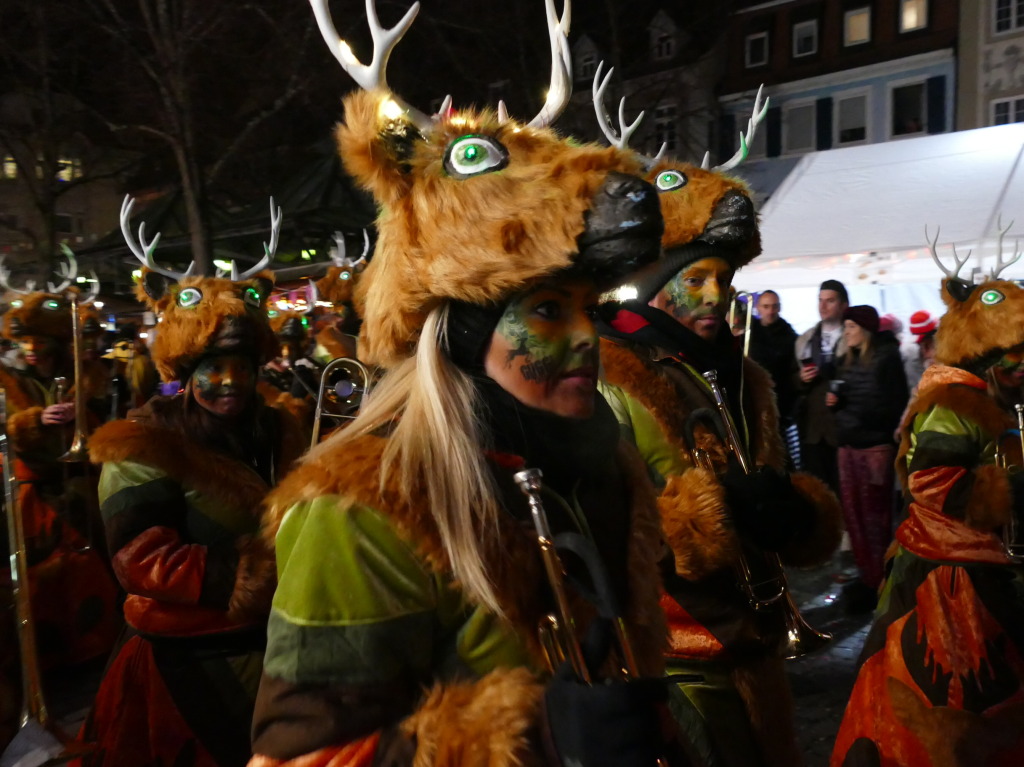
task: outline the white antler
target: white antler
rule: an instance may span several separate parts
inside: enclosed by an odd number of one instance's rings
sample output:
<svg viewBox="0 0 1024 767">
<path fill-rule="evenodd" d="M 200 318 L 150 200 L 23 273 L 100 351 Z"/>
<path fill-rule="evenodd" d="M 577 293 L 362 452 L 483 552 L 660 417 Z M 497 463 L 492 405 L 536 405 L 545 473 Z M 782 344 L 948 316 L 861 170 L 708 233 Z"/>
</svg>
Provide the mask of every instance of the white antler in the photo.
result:
<svg viewBox="0 0 1024 767">
<path fill-rule="evenodd" d="M 354 55 L 348 43 L 339 36 L 332 19 L 327 0 L 310 0 L 322 37 L 342 67 L 363 90 L 384 90 L 405 111 L 421 130 L 429 129 L 432 121 L 428 116 L 405 103 L 388 87 L 386 79 L 386 69 L 391 52 L 410 27 L 419 11 L 419 2 L 414 3 L 399 22 L 388 30 L 381 25 L 375 7 L 375 0 L 366 0 L 366 13 L 373 41 L 373 56 L 369 65 L 362 64 Z"/>
<path fill-rule="evenodd" d="M 52 282 L 47 282 L 47 287 L 50 293 L 58 294 L 63 292 L 74 282 L 77 277 L 78 271 L 77 261 L 72 251 L 65 243 L 61 243 L 60 246 L 61 251 L 67 260 L 67 263 L 62 263 L 59 268 L 60 275 L 63 279 L 61 283 L 55 286 Z"/>
<path fill-rule="evenodd" d="M 176 280 L 180 280 L 191 275 L 195 265 L 194 260 L 183 274 L 159 266 L 154 262 L 152 257 L 161 235 L 157 233 L 151 242 L 147 243 L 144 234 L 145 222 L 140 223 L 138 243 L 133 237 L 130 226 L 130 219 L 135 200 L 130 195 L 126 195 L 122 204 L 120 219 L 122 233 L 130 250 L 141 263 L 152 271 Z"/>
<path fill-rule="evenodd" d="M 6 267 L 2 256 L 0 256 L 0 286 L 11 292 L 19 294 L 27 294 L 35 291 L 35 281 L 26 281 L 26 289 L 21 289 L 17 288 L 10 284 L 9 280 L 11 276 L 11 272 Z"/>
<path fill-rule="evenodd" d="M 89 274 L 88 283 L 89 287 L 87 292 L 79 298 L 79 305 L 86 305 L 90 304 L 97 299 L 100 293 L 100 282 L 95 270 L 90 270 Z"/>
<path fill-rule="evenodd" d="M 279 238 L 279 234 L 282 218 L 282 212 L 280 206 L 275 207 L 274 198 L 270 197 L 270 212 L 272 228 L 270 244 L 264 243 L 264 256 L 254 265 L 239 275 L 235 262 L 231 261 L 231 268 L 230 277 L 232 281 L 248 279 L 269 266 L 275 256 Z"/>
<path fill-rule="evenodd" d="M 749 147 L 753 140 L 758 126 L 767 113 L 770 99 L 765 99 L 762 106 L 763 83 L 759 88 L 756 96 L 752 113 L 748 121 L 746 134 L 740 133 L 740 147 L 729 161 L 712 169 L 714 171 L 724 172 L 733 169 L 744 161 L 749 154 Z M 707 170 L 708 155 L 705 155 L 703 166 Z"/>
<path fill-rule="evenodd" d="M 1019 241 L 1015 241 L 1014 248 L 1014 255 L 1007 261 L 1003 262 L 1003 243 L 1006 233 L 1012 228 L 1014 221 L 1011 221 L 1004 229 L 1001 225 L 1001 215 L 997 218 L 998 238 L 996 260 L 996 265 L 991 274 L 991 279 L 998 279 L 1001 272 L 1021 259 L 1024 252 L 1019 250 Z"/>
<path fill-rule="evenodd" d="M 335 247 L 331 254 L 331 259 L 335 266 L 342 268 L 346 268 L 353 269 L 366 261 L 370 248 L 370 241 L 367 229 L 362 229 L 364 245 L 363 250 L 359 258 L 355 260 L 348 258 L 347 253 L 347 247 L 345 242 L 343 233 L 339 231 L 334 233 Z"/>
<path fill-rule="evenodd" d="M 925 230 L 926 239 L 929 243 L 929 250 L 933 259 L 941 271 L 950 279 L 959 279 L 958 276 L 960 270 L 969 259 L 972 251 L 970 251 L 961 259 L 957 253 L 955 245 L 952 246 L 952 250 L 955 264 L 955 269 L 951 271 L 946 268 L 939 259 L 936 248 L 939 236 L 940 229 L 938 226 L 934 240 L 929 238 L 927 224 Z"/>
<path fill-rule="evenodd" d="M 307 294 L 306 307 L 302 314 L 311 314 L 315 310 L 318 299 L 318 291 L 315 282 L 312 280 L 308 280 L 307 287 Z"/>
<path fill-rule="evenodd" d="M 550 83 L 545 102 L 539 113 L 528 123 L 532 127 L 547 127 L 563 112 L 570 100 L 572 83 L 572 60 L 568 42 L 568 37 L 571 20 L 571 0 L 564 0 L 563 14 L 560 20 L 554 7 L 554 0 L 545 0 L 545 5 L 551 54 L 552 58 Z"/>
<path fill-rule="evenodd" d="M 642 110 L 632 124 L 626 125 L 624 112 L 625 106 L 625 98 L 620 99 L 618 115 L 620 134 L 617 136 L 611 124 L 611 120 L 604 103 L 604 96 L 614 71 L 613 67 L 608 70 L 607 74 L 602 80 L 601 75 L 604 63 L 603 59 L 599 64 L 592 85 L 592 99 L 598 123 L 602 131 L 612 146 L 623 150 L 627 148 L 629 140 L 641 122 L 645 114 Z"/>
</svg>

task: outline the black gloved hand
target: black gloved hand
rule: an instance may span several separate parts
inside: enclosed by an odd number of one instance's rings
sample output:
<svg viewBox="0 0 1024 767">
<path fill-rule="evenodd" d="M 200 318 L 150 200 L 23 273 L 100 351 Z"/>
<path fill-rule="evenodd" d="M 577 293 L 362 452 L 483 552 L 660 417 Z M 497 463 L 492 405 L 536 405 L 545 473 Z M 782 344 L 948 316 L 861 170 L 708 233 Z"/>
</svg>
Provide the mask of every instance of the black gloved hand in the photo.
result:
<svg viewBox="0 0 1024 767">
<path fill-rule="evenodd" d="M 761 549 L 772 551 L 777 551 L 787 546 L 790 542 L 807 536 L 814 524 L 814 510 L 810 503 L 794 490 L 788 475 L 766 467 L 759 467 L 747 475 L 737 464 L 731 464 L 729 470 L 720 479 L 726 493 L 726 501 L 735 527 L 739 535 Z"/>
<path fill-rule="evenodd" d="M 599 682 L 592 685 L 583 684 L 576 680 L 570 669 L 559 671 L 549 684 L 545 694 L 547 728 L 555 750 L 562 764 L 584 767 L 611 765 L 652 767 L 665 747 L 661 730 L 658 706 L 667 699 L 666 681 L 662 679 L 648 678 L 627 681 Z"/>
</svg>

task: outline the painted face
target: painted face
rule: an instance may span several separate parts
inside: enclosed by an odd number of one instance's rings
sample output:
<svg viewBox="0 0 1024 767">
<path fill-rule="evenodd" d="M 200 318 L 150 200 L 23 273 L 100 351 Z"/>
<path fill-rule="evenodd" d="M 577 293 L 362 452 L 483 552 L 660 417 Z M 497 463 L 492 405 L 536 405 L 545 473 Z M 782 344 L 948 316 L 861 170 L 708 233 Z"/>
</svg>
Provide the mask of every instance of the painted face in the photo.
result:
<svg viewBox="0 0 1024 767">
<path fill-rule="evenodd" d="M 759 296 L 756 305 L 761 324 L 765 326 L 770 325 L 777 321 L 779 316 L 781 305 L 778 296 L 770 292 L 765 292 Z"/>
<path fill-rule="evenodd" d="M 1024 350 L 1008 353 L 1001 357 L 993 368 L 995 378 L 1000 385 L 1010 388 L 1016 388 L 1024 385 Z"/>
<path fill-rule="evenodd" d="M 846 343 L 849 348 L 858 349 L 864 345 L 869 337 L 869 332 L 852 320 L 845 320 L 843 326 L 843 333 Z"/>
<path fill-rule="evenodd" d="M 728 307 L 729 289 L 733 273 L 728 263 L 722 258 L 712 257 L 692 262 L 672 278 L 651 302 L 651 305 L 668 313 L 682 325 L 706 340 L 713 340 L 723 322 Z"/>
<path fill-rule="evenodd" d="M 838 322 L 842 315 L 843 311 L 847 308 L 847 304 L 837 291 L 829 290 L 823 290 L 819 292 L 819 303 L 818 301 L 820 319 L 824 322 Z"/>
<path fill-rule="evenodd" d="M 57 351 L 58 343 L 55 339 L 44 336 L 23 336 L 16 341 L 21 350 L 24 361 L 28 366 L 35 367 L 41 363 L 45 363 L 53 359 Z"/>
<path fill-rule="evenodd" d="M 189 381 L 189 387 L 194 398 L 203 408 L 217 415 L 229 417 L 237 416 L 244 411 L 251 400 L 255 390 L 256 375 L 252 361 L 245 356 L 227 354 L 207 357 L 200 362 Z"/>
<path fill-rule="evenodd" d="M 485 373 L 523 404 L 565 417 L 586 418 L 593 414 L 598 368 L 598 335 L 591 316 L 600 296 L 591 283 L 573 281 L 546 283 L 524 293 L 510 303 L 496 326 L 484 360 Z"/>
</svg>

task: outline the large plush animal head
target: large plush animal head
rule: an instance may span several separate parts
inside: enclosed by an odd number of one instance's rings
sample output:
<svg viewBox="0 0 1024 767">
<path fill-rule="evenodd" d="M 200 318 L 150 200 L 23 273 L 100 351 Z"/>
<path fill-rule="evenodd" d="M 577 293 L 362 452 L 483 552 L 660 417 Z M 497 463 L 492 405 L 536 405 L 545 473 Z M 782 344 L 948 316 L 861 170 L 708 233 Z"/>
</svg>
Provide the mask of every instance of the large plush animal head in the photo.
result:
<svg viewBox="0 0 1024 767">
<path fill-rule="evenodd" d="M 763 100 L 760 88 L 745 132 L 739 135 L 740 147 L 733 157 L 721 165 L 711 168 L 707 152 L 700 166 L 665 155 L 664 146 L 654 158 L 637 153 L 644 168 L 645 177 L 658 191 L 663 218 L 662 257 L 657 265 L 645 270 L 642 278 L 631 284 L 645 294 L 651 293 L 681 269 L 683 265 L 703 257 L 716 256 L 723 258 L 736 270 L 753 260 L 762 251 L 757 217 L 747 184 L 727 174 L 745 160 L 757 128 L 767 112 L 768 100 Z M 592 86 L 593 103 L 598 123 L 605 136 L 613 146 L 626 150 L 630 138 L 644 117 L 642 111 L 632 123 L 626 123 L 624 97 L 618 105 L 618 133 L 605 106 L 605 96 L 614 70 L 610 69 L 602 78 L 603 62 L 598 67 Z"/>
<path fill-rule="evenodd" d="M 529 123 L 510 120 L 505 110 L 451 110 L 449 99 L 435 117 L 426 116 L 405 104 L 387 88 L 384 72 L 390 50 L 412 22 L 419 6 L 414 6 L 393 29 L 381 29 L 371 0 L 366 5 L 375 43 L 374 60 L 366 67 L 354 59 L 348 46 L 338 37 L 324 0 L 311 0 L 324 38 L 343 67 L 364 89 L 345 97 L 345 119 L 336 132 L 340 154 L 348 172 L 373 195 L 380 209 L 376 250 L 356 289 L 357 308 L 364 321 L 360 335 L 360 357 L 385 368 L 410 355 L 428 313 L 447 299 L 482 304 L 502 301 L 531 282 L 573 266 L 606 276 L 625 273 L 656 256 L 662 225 L 655 192 L 640 176 L 640 163 L 633 153 L 591 145 L 577 145 L 559 137 L 547 127 L 567 104 L 571 79 L 567 37 L 569 4 L 559 19 L 552 0 L 545 0 L 553 65 L 547 103 Z"/>
<path fill-rule="evenodd" d="M 160 318 L 151 351 L 153 360 L 164 381 L 186 380 L 195 365 L 204 355 L 216 351 L 249 353 L 259 365 L 277 355 L 277 342 L 267 321 L 265 303 L 275 282 L 273 272 L 265 268 L 271 261 L 276 248 L 280 224 L 280 209 L 275 209 L 271 199 L 272 234 L 270 246 L 265 244 L 264 257 L 254 266 L 240 275 L 233 263 L 230 277 L 205 277 L 192 275 L 194 263 L 183 274 L 157 266 L 152 257 L 160 236 L 147 243 L 142 223 L 136 241 L 129 225 L 134 200 L 126 196 L 121 213 L 122 231 L 132 252 L 143 264 L 142 275 L 136 287 L 136 296 Z"/>
<path fill-rule="evenodd" d="M 28 281 L 23 289 L 12 286 L 9 281 L 10 275 L 0 259 L 0 285 L 10 294 L 8 311 L 4 314 L 2 334 L 5 339 L 14 340 L 30 337 L 45 337 L 67 341 L 72 338 L 72 328 L 69 295 L 71 291 L 77 292 L 78 268 L 77 261 L 73 253 L 65 244 L 60 247 L 67 262 L 60 265 L 61 281 L 56 284 L 48 282 L 46 291 L 35 291 L 35 281 Z M 89 281 L 89 290 L 78 298 L 79 307 L 84 307 L 97 297 L 99 283 L 93 272 Z"/>
<path fill-rule="evenodd" d="M 976 285 L 957 276 L 970 257 L 970 251 L 962 259 L 953 247 L 954 269 L 947 269 L 939 258 L 937 251 L 939 232 L 929 242 L 930 252 L 936 263 L 946 276 L 943 280 L 941 294 L 947 310 L 940 320 L 935 339 L 935 360 L 942 364 L 963 368 L 978 374 L 990 367 L 1003 355 L 1024 346 L 1024 289 L 1017 282 L 1000 279 L 1001 272 L 1021 259 L 1022 253 L 1018 251 L 1006 261 L 1003 257 L 1003 238 L 1009 226 L 999 232 L 996 266 L 985 280 Z"/>
</svg>

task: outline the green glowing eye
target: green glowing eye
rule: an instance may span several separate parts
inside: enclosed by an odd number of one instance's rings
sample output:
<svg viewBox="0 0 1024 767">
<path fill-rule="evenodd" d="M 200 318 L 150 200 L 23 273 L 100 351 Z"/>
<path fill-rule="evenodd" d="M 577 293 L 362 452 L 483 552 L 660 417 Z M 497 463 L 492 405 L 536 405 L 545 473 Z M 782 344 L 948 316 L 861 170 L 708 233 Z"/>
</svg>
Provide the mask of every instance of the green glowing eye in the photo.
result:
<svg viewBox="0 0 1024 767">
<path fill-rule="evenodd" d="M 243 293 L 243 301 L 247 304 L 253 306 L 259 306 L 261 302 L 261 296 L 258 290 L 253 287 L 247 287 Z"/>
<path fill-rule="evenodd" d="M 52 310 L 56 310 L 60 308 L 60 303 L 55 300 L 46 300 L 43 305 L 47 309 Z"/>
<path fill-rule="evenodd" d="M 301 318 L 301 323 L 304 327 L 308 327 L 309 325 L 309 320 L 306 316 Z"/>
<path fill-rule="evenodd" d="M 508 153 L 504 146 L 496 140 L 490 137 L 469 134 L 456 139 L 448 146 L 444 161 L 444 169 L 453 177 L 463 179 L 504 168 L 508 163 Z"/>
<path fill-rule="evenodd" d="M 177 303 L 180 307 L 187 308 L 193 308 L 201 302 L 203 295 L 199 289 L 192 287 L 188 287 L 181 290 L 178 294 L 177 299 Z"/>
<path fill-rule="evenodd" d="M 994 305 L 1004 300 L 1005 296 L 998 290 L 986 290 L 981 296 L 982 303 L 989 305 Z"/>
<path fill-rule="evenodd" d="M 23 301 L 20 299 L 16 299 L 10 302 L 11 308 L 17 309 L 23 307 Z"/>
<path fill-rule="evenodd" d="M 268 310 L 268 317 L 273 318 L 277 317 L 279 313 L 275 310 L 271 309 L 272 310 Z"/>
<path fill-rule="evenodd" d="M 347 280 L 351 279 L 351 273 L 347 271 L 342 271 L 339 276 L 341 280 Z"/>
<path fill-rule="evenodd" d="M 665 170 L 658 174 L 655 183 L 660 192 L 672 191 L 686 185 L 688 181 L 687 176 L 680 171 L 672 170 Z"/>
</svg>

